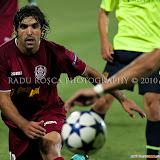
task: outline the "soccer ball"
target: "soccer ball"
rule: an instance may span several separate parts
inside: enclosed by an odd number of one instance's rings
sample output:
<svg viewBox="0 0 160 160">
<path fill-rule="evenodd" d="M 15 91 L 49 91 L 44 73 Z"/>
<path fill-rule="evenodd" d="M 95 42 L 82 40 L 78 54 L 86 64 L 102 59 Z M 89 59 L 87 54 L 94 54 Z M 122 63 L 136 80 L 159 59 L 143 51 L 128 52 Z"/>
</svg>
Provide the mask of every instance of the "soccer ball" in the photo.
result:
<svg viewBox="0 0 160 160">
<path fill-rule="evenodd" d="M 62 129 L 62 137 L 64 142 L 70 151 L 74 152 L 74 153 L 83 155 L 95 153 L 98 150 L 104 145 L 106 138 L 106 127 L 105 123 L 101 117 L 97 114 L 95 112 L 83 111 L 75 111 L 68 117 Z"/>
</svg>

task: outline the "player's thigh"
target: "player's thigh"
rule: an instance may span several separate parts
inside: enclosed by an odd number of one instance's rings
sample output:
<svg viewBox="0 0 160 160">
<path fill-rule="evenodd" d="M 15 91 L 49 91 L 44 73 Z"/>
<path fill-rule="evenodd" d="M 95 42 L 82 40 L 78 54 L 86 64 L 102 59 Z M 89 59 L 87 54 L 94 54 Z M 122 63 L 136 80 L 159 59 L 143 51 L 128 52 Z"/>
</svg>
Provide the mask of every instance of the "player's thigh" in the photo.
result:
<svg viewBox="0 0 160 160">
<path fill-rule="evenodd" d="M 141 77 L 141 82 L 139 84 L 139 94 L 144 95 L 147 93 L 153 93 L 160 94 L 160 77 L 159 72 L 160 74 L 160 68 L 158 68 L 157 71 L 156 71 L 149 77 L 143 78 L 145 77 Z M 149 100 L 155 98 L 151 96 L 153 95 L 149 96 L 151 97 L 147 96 L 146 100 Z"/>
</svg>

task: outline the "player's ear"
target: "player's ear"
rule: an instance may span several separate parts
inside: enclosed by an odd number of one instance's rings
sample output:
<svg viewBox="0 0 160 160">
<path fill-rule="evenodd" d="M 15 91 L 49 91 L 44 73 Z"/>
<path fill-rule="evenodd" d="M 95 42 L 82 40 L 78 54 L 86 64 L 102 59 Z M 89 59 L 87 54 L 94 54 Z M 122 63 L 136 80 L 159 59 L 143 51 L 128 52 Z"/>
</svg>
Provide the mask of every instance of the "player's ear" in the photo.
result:
<svg viewBox="0 0 160 160">
<path fill-rule="evenodd" d="M 13 32 L 16 36 L 17 38 L 18 34 L 16 30 L 14 25 L 13 30 Z"/>
</svg>

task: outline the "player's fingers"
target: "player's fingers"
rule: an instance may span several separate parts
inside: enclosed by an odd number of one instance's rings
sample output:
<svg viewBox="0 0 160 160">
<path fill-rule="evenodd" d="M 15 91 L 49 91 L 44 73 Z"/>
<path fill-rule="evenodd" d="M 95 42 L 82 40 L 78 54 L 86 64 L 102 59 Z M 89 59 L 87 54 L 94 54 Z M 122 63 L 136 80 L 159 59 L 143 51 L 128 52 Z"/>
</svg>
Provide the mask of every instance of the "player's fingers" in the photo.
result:
<svg viewBox="0 0 160 160">
<path fill-rule="evenodd" d="M 83 102 L 75 101 L 74 100 L 74 105 L 83 106 L 85 104 Z"/>
<path fill-rule="evenodd" d="M 75 94 L 66 102 L 65 107 L 73 107 L 75 104 L 76 99 L 80 96 L 81 92 L 79 90 L 79 92 Z"/>
<path fill-rule="evenodd" d="M 110 53 L 113 54 L 114 54 L 114 51 L 112 46 L 110 46 Z M 112 58 L 113 58 L 113 57 L 112 56 Z"/>
<path fill-rule="evenodd" d="M 34 132 L 31 132 L 29 136 L 31 139 L 36 139 L 42 137 L 42 135 L 40 135 Z"/>
<path fill-rule="evenodd" d="M 31 139 L 37 139 L 32 135 L 26 135 Z"/>
<path fill-rule="evenodd" d="M 95 101 L 95 99 L 91 100 L 89 100 L 85 102 L 85 106 L 88 106 L 94 103 Z"/>
<path fill-rule="evenodd" d="M 40 131 L 41 133 L 45 133 L 46 131 L 44 128 L 39 125 L 39 122 L 34 122 L 36 123 L 32 125 L 32 128 L 36 128 L 35 129 Z"/>
<path fill-rule="evenodd" d="M 74 105 L 74 101 L 70 99 L 65 103 L 65 107 L 73 107 Z"/>
<path fill-rule="evenodd" d="M 42 121 L 38 122 L 38 125 L 43 126 L 44 124 L 44 120 L 40 120 Z"/>
<path fill-rule="evenodd" d="M 106 60 L 112 63 L 114 61 L 108 57 L 107 56 Z"/>
<path fill-rule="evenodd" d="M 72 111 L 73 113 L 73 107 L 69 107 L 68 111 L 71 113 Z"/>
<path fill-rule="evenodd" d="M 145 118 L 146 116 L 144 112 L 137 106 L 135 110 L 136 111 L 137 111 L 142 118 Z"/>
<path fill-rule="evenodd" d="M 103 51 L 102 49 L 101 54 L 102 58 L 105 60 L 107 60 L 107 55 L 104 49 Z"/>
<path fill-rule="evenodd" d="M 113 62 L 113 57 L 111 55 L 109 50 L 107 50 L 107 59 L 109 62 Z"/>
<path fill-rule="evenodd" d="M 133 118 L 135 118 L 135 114 L 132 112 L 130 112 L 129 115 Z"/>
<path fill-rule="evenodd" d="M 145 118 L 147 116 L 143 113 L 139 113 L 142 118 Z"/>
<path fill-rule="evenodd" d="M 46 133 L 45 132 L 33 127 L 31 127 L 30 130 L 31 132 L 36 134 L 40 136 L 44 136 Z"/>
<path fill-rule="evenodd" d="M 135 116 L 133 112 L 129 109 L 126 109 L 126 113 L 127 111 L 129 115 L 133 118 L 135 118 Z"/>
</svg>

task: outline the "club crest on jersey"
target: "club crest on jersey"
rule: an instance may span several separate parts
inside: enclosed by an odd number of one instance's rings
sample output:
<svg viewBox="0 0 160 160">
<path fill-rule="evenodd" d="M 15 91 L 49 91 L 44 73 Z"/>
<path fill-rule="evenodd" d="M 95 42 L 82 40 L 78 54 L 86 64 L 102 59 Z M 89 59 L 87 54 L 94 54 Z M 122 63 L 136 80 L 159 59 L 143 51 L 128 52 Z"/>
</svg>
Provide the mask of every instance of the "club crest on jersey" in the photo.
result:
<svg viewBox="0 0 160 160">
<path fill-rule="evenodd" d="M 46 67 L 42 65 L 39 65 L 35 67 L 35 78 L 39 80 L 41 80 L 45 78 L 47 72 L 47 68 Z"/>
</svg>

